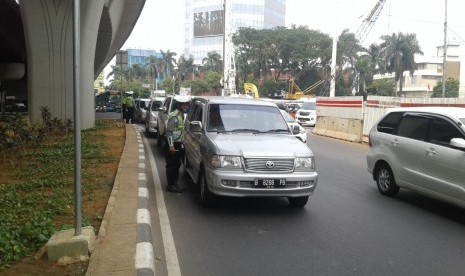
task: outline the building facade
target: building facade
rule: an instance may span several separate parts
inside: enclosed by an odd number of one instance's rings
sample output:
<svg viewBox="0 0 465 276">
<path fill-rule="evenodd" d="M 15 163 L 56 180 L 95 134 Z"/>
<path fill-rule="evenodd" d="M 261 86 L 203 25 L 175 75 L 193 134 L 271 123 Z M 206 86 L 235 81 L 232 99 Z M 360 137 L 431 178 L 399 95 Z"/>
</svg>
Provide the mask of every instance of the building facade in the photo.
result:
<svg viewBox="0 0 465 276">
<path fill-rule="evenodd" d="M 435 57 L 415 56 L 415 63 L 417 64 L 417 68 L 412 74 L 408 71 L 403 72 L 403 81 L 402 86 L 403 94 L 407 97 L 430 97 L 433 91 L 433 87 L 442 81 L 443 71 L 443 46 L 439 46 L 437 49 L 437 56 Z M 460 84 L 459 89 L 459 98 L 465 98 L 465 69 L 461 71 L 461 65 L 465 63 L 463 53 L 465 49 L 460 44 L 448 44 L 447 48 L 446 69 L 446 79 L 451 79 L 458 80 Z M 382 74 L 374 75 L 373 79 L 390 79 L 394 80 L 394 74 Z M 399 90 L 399 83 L 397 83 L 397 90 Z"/>
<path fill-rule="evenodd" d="M 223 57 L 223 34 L 225 27 L 223 18 L 223 9 L 227 1 L 226 11 L 230 20 L 229 25 L 233 34 L 239 27 L 248 27 L 256 29 L 267 29 L 279 26 L 285 26 L 286 4 L 286 0 L 189 0 L 185 0 L 185 25 L 184 29 L 185 35 L 184 57 L 193 56 L 195 64 L 201 64 L 203 58 L 207 57 L 208 52 L 215 51 Z"/>
</svg>

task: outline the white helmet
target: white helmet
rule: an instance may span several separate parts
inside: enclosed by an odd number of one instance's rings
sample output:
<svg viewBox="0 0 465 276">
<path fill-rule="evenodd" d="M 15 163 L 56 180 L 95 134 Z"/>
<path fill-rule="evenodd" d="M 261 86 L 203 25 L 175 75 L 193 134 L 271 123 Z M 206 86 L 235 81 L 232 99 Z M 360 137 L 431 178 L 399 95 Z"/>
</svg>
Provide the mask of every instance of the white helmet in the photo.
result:
<svg viewBox="0 0 465 276">
<path fill-rule="evenodd" d="M 176 101 L 180 103 L 189 103 L 191 99 L 191 97 L 189 96 L 178 96 L 174 98 L 175 100 Z"/>
</svg>

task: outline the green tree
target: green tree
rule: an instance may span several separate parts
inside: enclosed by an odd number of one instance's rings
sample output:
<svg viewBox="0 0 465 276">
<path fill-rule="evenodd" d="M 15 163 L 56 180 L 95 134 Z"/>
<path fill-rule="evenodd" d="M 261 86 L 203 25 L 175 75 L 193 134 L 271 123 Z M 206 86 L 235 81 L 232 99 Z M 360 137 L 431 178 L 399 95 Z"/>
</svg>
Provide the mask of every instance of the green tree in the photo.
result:
<svg viewBox="0 0 465 276">
<path fill-rule="evenodd" d="M 205 79 L 209 87 L 215 91 L 218 92 L 218 89 L 221 87 L 220 80 L 222 76 L 219 73 L 211 71 L 212 72 L 208 72 Z"/>
<path fill-rule="evenodd" d="M 195 67 L 194 63 L 194 59 L 191 55 L 187 60 L 182 54 L 177 63 L 178 66 L 176 72 L 176 78 L 180 80 L 182 82 L 189 79 L 193 79 L 194 77 L 195 71 L 194 73 Z"/>
<path fill-rule="evenodd" d="M 382 79 L 378 80 L 374 80 L 367 88 L 367 94 L 371 95 L 386 96 L 392 96 L 392 97 L 396 96 L 396 85 L 394 80 L 385 79 Z"/>
<path fill-rule="evenodd" d="M 416 68 L 416 64 L 414 58 L 414 54 L 423 54 L 419 45 L 415 34 L 403 34 L 401 31 L 397 34 L 387 35 L 380 37 L 383 41 L 380 45 L 385 59 L 387 72 L 395 74 L 395 81 L 399 83 L 399 96 L 402 95 L 402 90 L 404 78 L 403 73 L 408 70 L 412 75 Z"/>
<path fill-rule="evenodd" d="M 220 74 L 222 73 L 222 60 L 220 54 L 219 55 L 216 51 L 212 51 L 207 53 L 207 57 L 203 58 L 202 63 L 202 71 L 206 72 L 210 72 L 211 71 Z"/>
<path fill-rule="evenodd" d="M 459 85 L 459 81 L 454 79 L 449 78 L 446 80 L 445 87 L 445 93 L 444 97 L 449 98 L 454 98 L 458 97 Z M 442 81 L 439 81 L 433 88 L 433 92 L 431 96 L 432 98 L 436 98 L 443 97 L 442 94 Z"/>
</svg>

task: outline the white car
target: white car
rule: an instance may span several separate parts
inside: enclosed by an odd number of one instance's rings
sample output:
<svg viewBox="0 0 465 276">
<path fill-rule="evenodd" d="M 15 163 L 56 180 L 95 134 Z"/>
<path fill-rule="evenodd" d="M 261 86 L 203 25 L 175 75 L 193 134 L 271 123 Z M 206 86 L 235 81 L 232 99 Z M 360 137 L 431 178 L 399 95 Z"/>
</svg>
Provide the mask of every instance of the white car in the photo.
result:
<svg viewBox="0 0 465 276">
<path fill-rule="evenodd" d="M 146 113 L 145 122 L 145 127 L 147 136 L 151 136 L 157 132 L 158 126 L 157 119 L 158 121 L 158 114 L 160 109 L 163 104 L 163 101 L 166 99 L 163 97 L 157 97 L 152 99 L 151 99 L 148 105 L 148 109 Z"/>
<path fill-rule="evenodd" d="M 397 194 L 400 187 L 410 189 L 418 192 L 465 208 L 465 108 L 445 107 L 389 108 L 386 113 L 372 128 L 369 134 L 369 150 L 367 154 L 367 171 L 372 174 L 380 193 L 387 196 L 393 196 Z"/>
<path fill-rule="evenodd" d="M 317 118 L 316 109 L 316 100 L 309 100 L 311 101 L 306 101 L 302 103 L 301 107 L 297 111 L 295 115 L 295 119 L 301 124 L 306 124 L 311 126 L 315 126 Z"/>
<path fill-rule="evenodd" d="M 291 131 L 294 127 L 298 127 L 299 129 L 299 133 L 293 135 L 296 137 L 300 140 L 305 143 L 307 142 L 307 136 L 306 129 L 304 128 L 298 123 L 296 121 L 291 115 L 283 110 L 281 110 L 281 112 L 283 115 L 287 123 L 291 129 Z"/>
</svg>

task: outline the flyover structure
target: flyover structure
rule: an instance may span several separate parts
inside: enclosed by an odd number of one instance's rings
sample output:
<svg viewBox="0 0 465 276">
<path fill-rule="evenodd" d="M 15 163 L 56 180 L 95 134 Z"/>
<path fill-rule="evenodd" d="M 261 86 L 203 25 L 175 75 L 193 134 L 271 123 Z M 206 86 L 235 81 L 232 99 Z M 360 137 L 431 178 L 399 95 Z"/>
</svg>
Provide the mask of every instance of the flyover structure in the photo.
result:
<svg viewBox="0 0 465 276">
<path fill-rule="evenodd" d="M 53 116 L 64 121 L 73 118 L 73 67 L 73 0 L 0 0 L 0 59 L 0 91 L 11 96 L 16 96 L 27 100 L 29 120 L 34 123 L 41 123 L 41 108 L 46 106 Z M 80 43 L 81 50 L 80 79 L 80 85 L 81 129 L 93 128 L 95 122 L 94 97 L 93 81 L 110 61 L 128 38 L 136 23 L 145 4 L 145 0 L 81 0 Z"/>
</svg>

